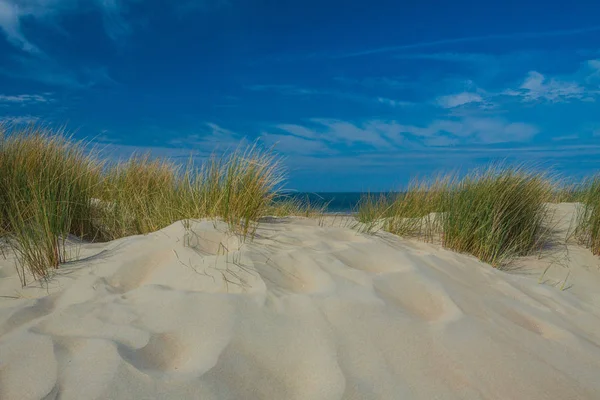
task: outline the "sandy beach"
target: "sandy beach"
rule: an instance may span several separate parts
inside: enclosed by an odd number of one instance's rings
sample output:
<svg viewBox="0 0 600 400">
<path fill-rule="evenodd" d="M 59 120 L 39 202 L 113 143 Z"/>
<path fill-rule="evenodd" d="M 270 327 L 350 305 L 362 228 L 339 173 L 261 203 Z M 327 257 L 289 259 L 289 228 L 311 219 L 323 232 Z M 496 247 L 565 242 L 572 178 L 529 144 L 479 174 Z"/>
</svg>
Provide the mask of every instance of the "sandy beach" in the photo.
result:
<svg viewBox="0 0 600 400">
<path fill-rule="evenodd" d="M 253 241 L 242 242 L 223 224 L 205 220 L 186 224 L 179 222 L 154 233 L 102 243 L 76 245 L 78 260 L 62 266 L 48 281 L 21 288 L 10 252 L 0 262 L 0 398 L 5 399 L 311 399 L 598 399 L 600 395 L 600 274 L 598 258 L 576 244 L 552 246 L 539 255 L 517 260 L 512 272 L 498 271 L 470 256 L 446 250 L 437 245 L 408 240 L 383 232 L 371 235 L 356 232 L 344 219 L 278 218 L 262 222 Z M 558 204 L 556 208 L 558 238 L 567 233 L 575 205 Z"/>
</svg>

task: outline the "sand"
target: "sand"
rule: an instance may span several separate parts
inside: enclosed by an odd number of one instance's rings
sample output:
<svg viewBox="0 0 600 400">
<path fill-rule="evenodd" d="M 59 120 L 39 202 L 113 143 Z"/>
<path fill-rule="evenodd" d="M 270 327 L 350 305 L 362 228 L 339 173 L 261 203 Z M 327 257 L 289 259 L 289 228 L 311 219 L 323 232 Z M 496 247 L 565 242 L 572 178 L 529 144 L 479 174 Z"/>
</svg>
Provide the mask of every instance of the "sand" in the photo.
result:
<svg viewBox="0 0 600 400">
<path fill-rule="evenodd" d="M 146 236 L 135 236 L 104 244 L 84 244 L 76 247 L 80 259 L 63 266 L 49 282 L 20 288 L 12 255 L 0 261 L 0 399 L 375 399 L 599 399 L 600 391 L 600 259 L 575 244 L 549 246 L 540 256 L 519 260 L 511 272 L 496 270 L 472 257 L 447 251 L 436 245 L 407 240 L 384 233 L 369 235 L 355 232 L 341 219 L 316 220 L 284 217 L 261 224 L 254 241 L 244 243 L 227 232 L 226 226 L 208 221 L 193 222 L 188 229 L 180 222 Z M 567 234 L 574 204 L 556 205 L 557 216 L 564 219 L 555 231 L 557 239 Z"/>
</svg>

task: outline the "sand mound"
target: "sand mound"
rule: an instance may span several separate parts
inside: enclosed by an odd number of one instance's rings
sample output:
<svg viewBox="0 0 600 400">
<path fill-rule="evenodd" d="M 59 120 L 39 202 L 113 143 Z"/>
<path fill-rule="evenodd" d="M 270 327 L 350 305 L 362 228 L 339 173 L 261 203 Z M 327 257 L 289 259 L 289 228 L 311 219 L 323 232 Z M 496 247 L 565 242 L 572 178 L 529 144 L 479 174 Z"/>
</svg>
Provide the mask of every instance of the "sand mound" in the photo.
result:
<svg viewBox="0 0 600 400">
<path fill-rule="evenodd" d="M 600 275 L 597 258 L 571 244 L 567 265 L 549 269 L 540 285 L 540 275 L 557 252 L 546 258 L 524 260 L 522 269 L 511 274 L 495 270 L 473 258 L 443 250 L 437 246 L 403 240 L 388 234 L 362 235 L 346 227 L 288 218 L 262 224 L 253 243 L 243 243 L 221 225 L 206 221 L 193 223 L 188 230 L 179 222 L 153 234 L 122 239 L 103 245 L 82 245 L 81 260 L 64 266 L 45 287 L 19 288 L 11 258 L 0 261 L 0 339 L 0 399 L 115 399 L 119 398 L 295 399 L 600 399 Z M 571 270 L 568 290 L 560 290 L 550 282 L 564 275 L 563 268 Z"/>
</svg>

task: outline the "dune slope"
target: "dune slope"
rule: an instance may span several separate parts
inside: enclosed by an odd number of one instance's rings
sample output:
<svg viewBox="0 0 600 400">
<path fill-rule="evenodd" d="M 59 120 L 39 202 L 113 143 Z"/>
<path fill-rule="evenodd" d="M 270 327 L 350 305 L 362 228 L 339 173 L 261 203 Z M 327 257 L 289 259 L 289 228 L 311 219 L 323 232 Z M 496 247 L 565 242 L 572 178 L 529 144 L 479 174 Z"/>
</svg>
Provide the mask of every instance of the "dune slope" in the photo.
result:
<svg viewBox="0 0 600 400">
<path fill-rule="evenodd" d="M 497 271 L 469 256 L 453 253 L 432 245 L 403 240 L 388 234 L 364 235 L 342 226 L 321 226 L 315 219 L 280 219 L 261 224 L 255 240 L 247 244 L 225 232 L 227 227 L 207 221 L 195 222 L 187 229 L 181 221 L 151 235 L 126 238 L 105 244 L 82 245 L 79 261 L 67 264 L 44 287 L 19 288 L 11 255 L 0 263 L 0 399 L 173 399 L 177 398 L 234 399 L 600 399 L 600 308 L 599 271 L 583 261 L 596 262 L 582 249 L 571 249 L 577 255 L 572 287 L 562 291 L 551 285 L 538 283 L 544 261 L 528 260 L 522 273 Z"/>
</svg>

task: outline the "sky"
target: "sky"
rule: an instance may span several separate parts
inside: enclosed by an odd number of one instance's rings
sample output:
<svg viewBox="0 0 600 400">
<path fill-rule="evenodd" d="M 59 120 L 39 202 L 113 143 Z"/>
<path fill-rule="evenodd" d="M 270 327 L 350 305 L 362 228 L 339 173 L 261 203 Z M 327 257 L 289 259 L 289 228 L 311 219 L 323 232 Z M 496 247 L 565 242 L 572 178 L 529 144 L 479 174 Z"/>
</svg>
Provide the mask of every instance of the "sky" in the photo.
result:
<svg viewBox="0 0 600 400">
<path fill-rule="evenodd" d="M 65 128 L 77 138 L 91 140 L 109 150 L 111 157 L 122 157 L 136 151 L 149 151 L 154 155 L 186 160 L 192 150 L 198 157 L 235 148 L 241 142 L 259 141 L 266 148 L 274 146 L 288 170 L 287 188 L 302 191 L 383 191 L 403 188 L 414 177 L 422 178 L 444 171 L 464 170 L 500 160 L 550 168 L 562 177 L 577 179 L 600 169 L 600 1 L 442 1 L 231 0 L 0 0 L 0 121 L 15 126 L 34 123 Z"/>
</svg>

